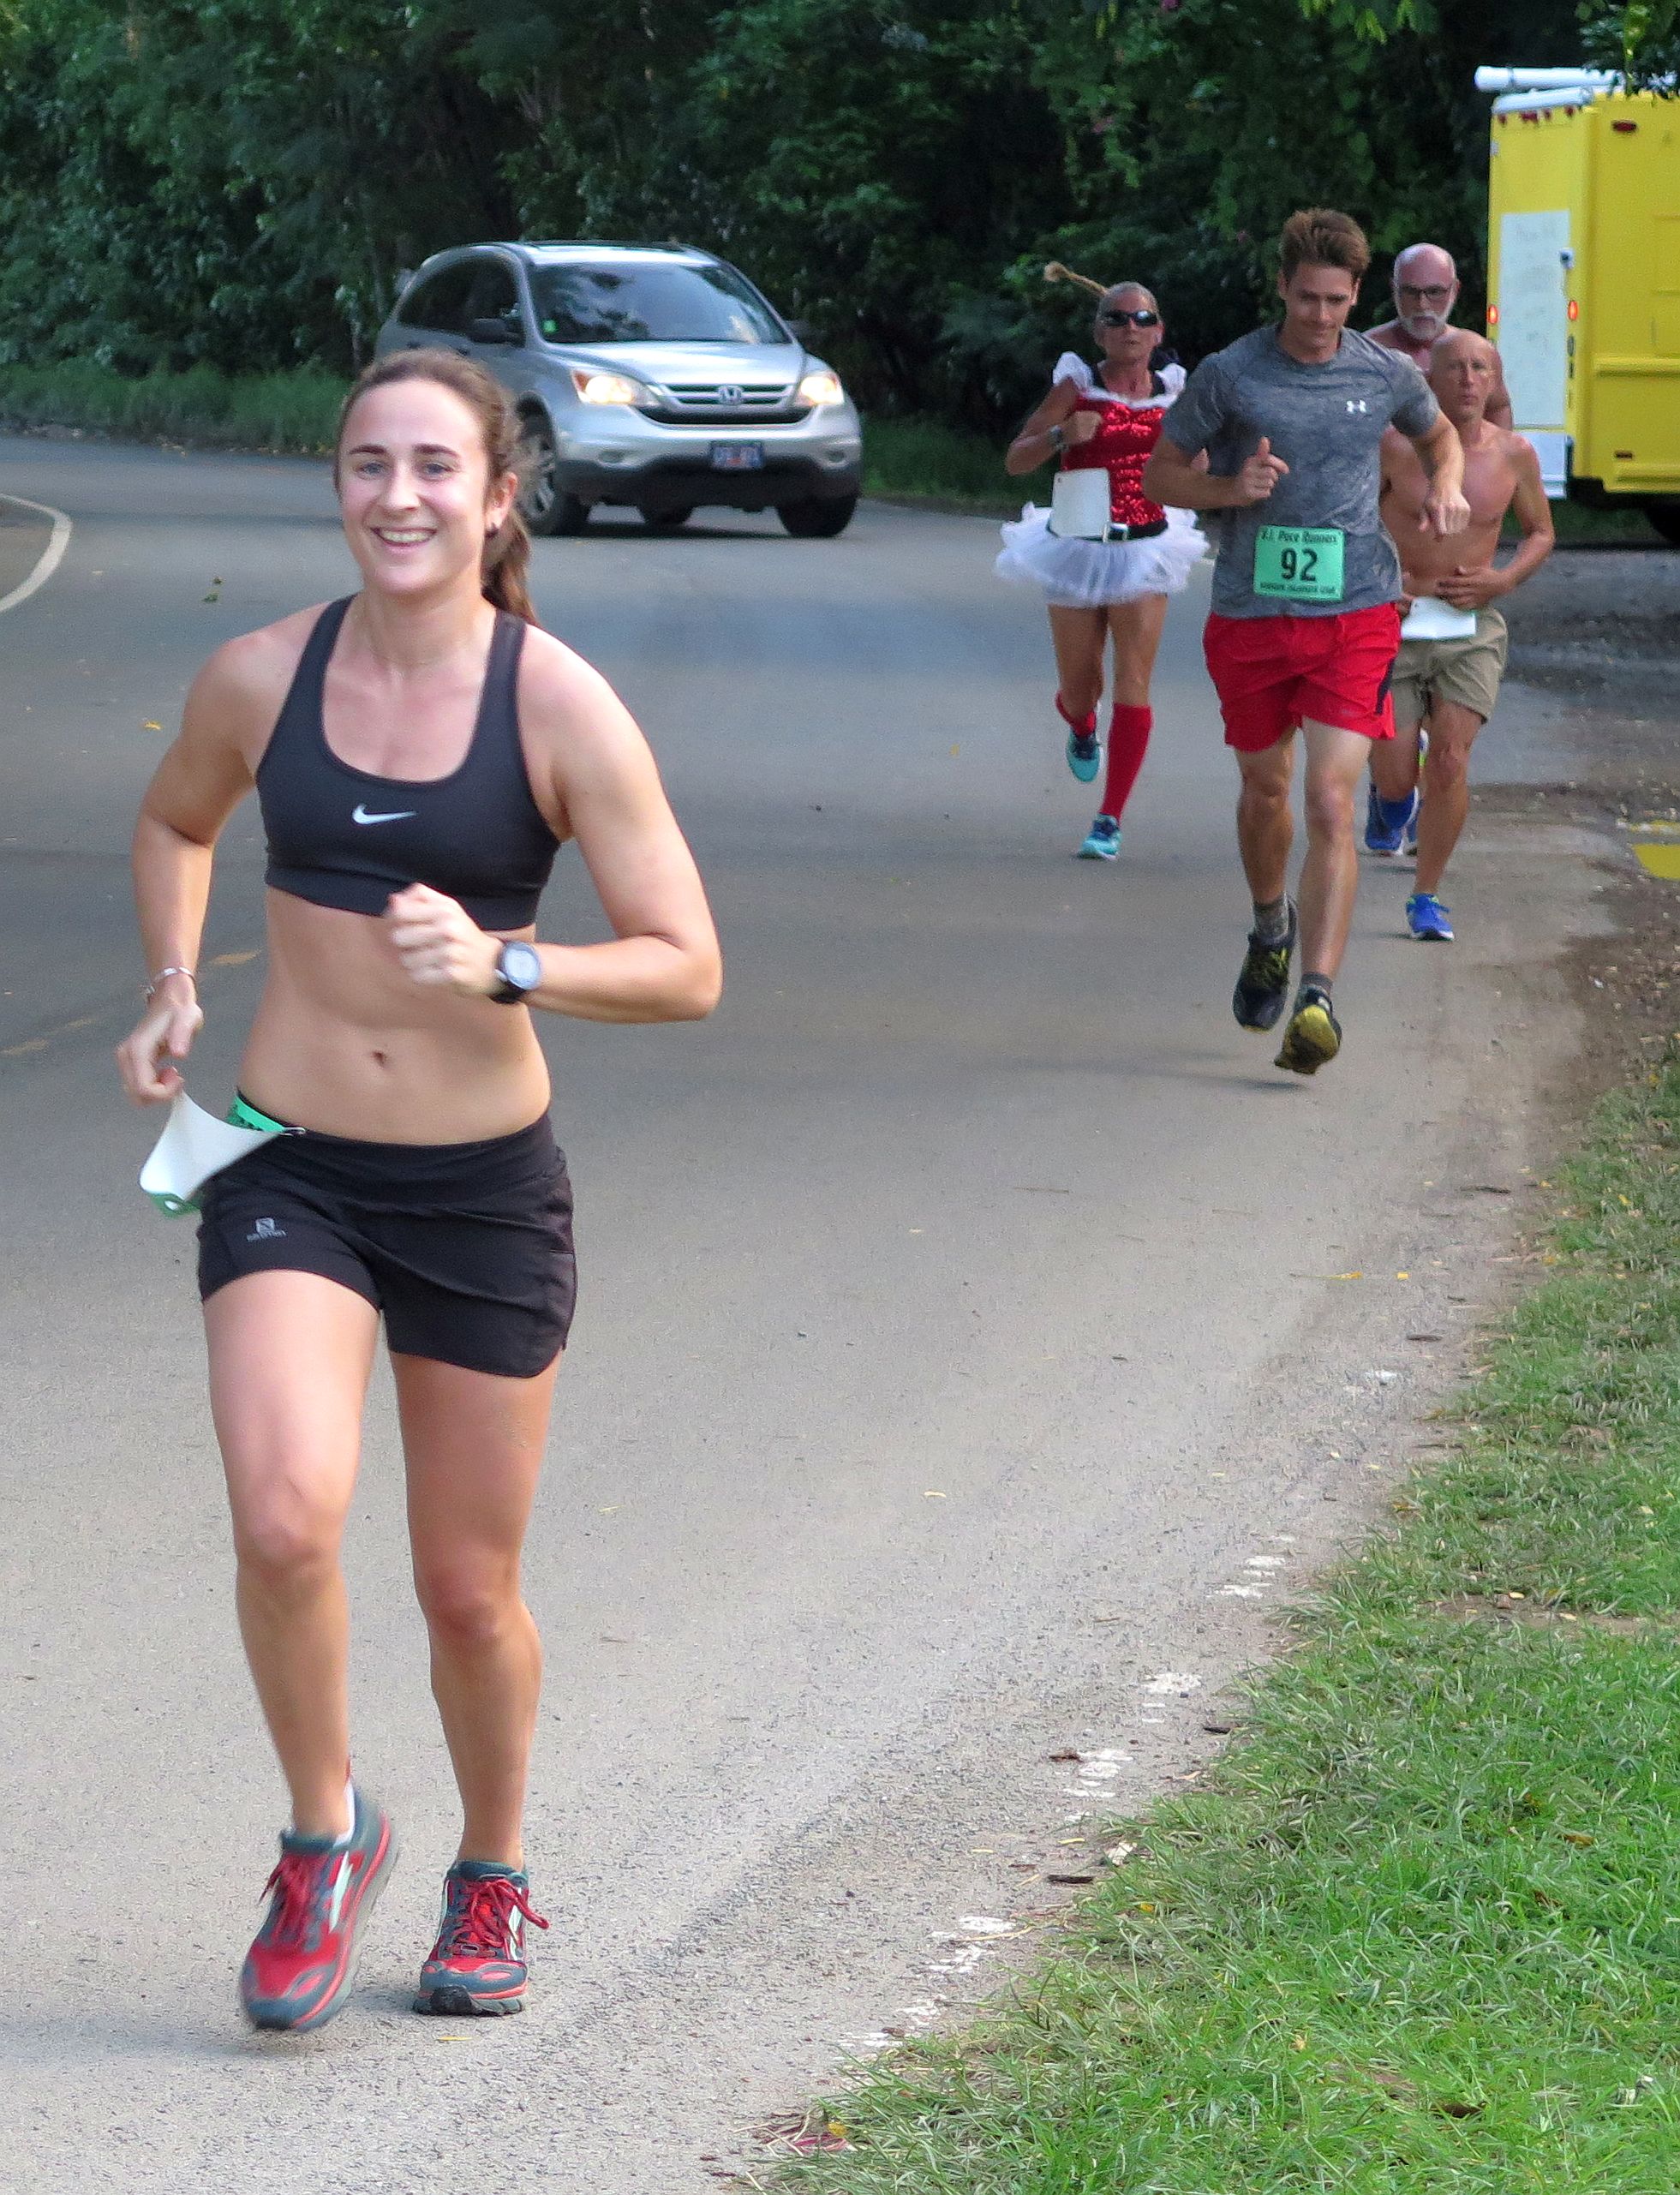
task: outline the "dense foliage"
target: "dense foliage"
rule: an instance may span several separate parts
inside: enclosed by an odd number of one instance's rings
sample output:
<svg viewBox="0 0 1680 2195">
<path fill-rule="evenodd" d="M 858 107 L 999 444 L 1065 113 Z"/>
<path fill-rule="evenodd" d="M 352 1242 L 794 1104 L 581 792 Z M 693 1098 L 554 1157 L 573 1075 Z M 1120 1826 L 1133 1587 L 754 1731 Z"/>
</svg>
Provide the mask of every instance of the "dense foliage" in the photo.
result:
<svg viewBox="0 0 1680 2195">
<path fill-rule="evenodd" d="M 1045 260 L 1153 284 L 1187 356 L 1229 338 L 1264 306 L 1268 241 L 1295 204 L 1338 203 L 1366 221 L 1381 254 L 1428 235 L 1458 252 L 1474 305 L 1484 231 L 1486 102 L 1471 83 L 1478 61 L 1576 62 L 1584 51 L 1575 0 L 1484 0 L 1474 11 L 1424 0 L 747 0 L 721 8 L 676 0 L 0 0 L 0 360 L 89 359 L 133 372 L 202 363 L 234 372 L 355 363 L 390 305 L 399 271 L 445 244 L 505 235 L 682 238 L 722 250 L 817 329 L 821 343 L 874 405 L 994 423 L 1024 401 L 1045 362 L 1084 319 L 1073 293 L 1044 290 Z M 1594 56 L 1673 26 L 1668 0 L 1586 10 Z"/>
</svg>

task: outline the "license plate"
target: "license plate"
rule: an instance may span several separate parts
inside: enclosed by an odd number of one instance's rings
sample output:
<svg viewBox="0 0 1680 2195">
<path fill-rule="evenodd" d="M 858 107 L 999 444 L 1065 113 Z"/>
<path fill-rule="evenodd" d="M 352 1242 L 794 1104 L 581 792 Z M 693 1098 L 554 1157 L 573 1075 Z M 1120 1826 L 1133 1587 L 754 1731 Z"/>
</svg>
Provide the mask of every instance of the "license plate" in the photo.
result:
<svg viewBox="0 0 1680 2195">
<path fill-rule="evenodd" d="M 763 446 L 760 442 L 731 441 L 713 443 L 710 447 L 710 462 L 713 469 L 723 471 L 761 470 L 764 463 Z"/>
</svg>

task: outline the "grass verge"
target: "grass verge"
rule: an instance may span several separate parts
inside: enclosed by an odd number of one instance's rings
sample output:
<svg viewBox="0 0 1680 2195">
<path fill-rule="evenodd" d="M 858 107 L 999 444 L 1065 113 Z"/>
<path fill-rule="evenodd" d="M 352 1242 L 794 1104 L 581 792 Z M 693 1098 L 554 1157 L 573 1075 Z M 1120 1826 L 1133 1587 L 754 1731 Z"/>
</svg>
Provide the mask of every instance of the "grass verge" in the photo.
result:
<svg viewBox="0 0 1680 2195">
<path fill-rule="evenodd" d="M 1373 2195 L 1651 2195 L 1680 2183 L 1680 1287 L 1671 1260 L 1680 1216 L 1680 1057 L 1602 1108 L 1582 1156 L 1563 1173 L 1541 1278 L 1489 1349 L 1490 1365 L 1455 1410 L 1451 1455 L 1396 1499 L 1397 1528 L 1337 1576 L 1303 1618 L 1300 1651 L 1258 1682 L 1242 1734 L 1199 1790 L 1121 1827 L 1138 1848 L 1074 1915 L 1061 1947 L 1001 2010 L 958 2037 L 906 2048 L 827 2105 L 852 2146 L 786 2168 L 779 2186 L 842 2195 L 1264 2195 L 1335 2189 Z"/>
<path fill-rule="evenodd" d="M 0 421 L 14 425 L 89 429 L 122 438 L 277 452 L 315 453 L 332 448 L 345 382 L 329 374 L 303 371 L 232 377 L 208 366 L 132 378 L 87 362 L 69 362 L 46 366 L 0 365 Z"/>
</svg>

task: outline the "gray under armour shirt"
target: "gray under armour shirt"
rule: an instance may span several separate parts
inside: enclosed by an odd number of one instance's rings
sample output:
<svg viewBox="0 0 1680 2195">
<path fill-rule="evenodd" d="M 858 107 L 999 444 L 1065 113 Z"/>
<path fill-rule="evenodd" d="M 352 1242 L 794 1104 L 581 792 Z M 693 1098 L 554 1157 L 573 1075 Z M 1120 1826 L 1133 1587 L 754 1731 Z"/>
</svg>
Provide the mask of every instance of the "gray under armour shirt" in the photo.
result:
<svg viewBox="0 0 1680 2195">
<path fill-rule="evenodd" d="M 1258 330 L 1205 360 L 1193 372 L 1167 418 L 1163 432 L 1187 456 L 1206 448 L 1213 475 L 1234 476 L 1264 436 L 1289 468 L 1267 500 L 1254 505 L 1201 514 L 1217 549 L 1211 603 L 1216 613 L 1237 619 L 1287 615 L 1324 617 L 1393 602 L 1402 591 L 1400 559 L 1378 514 L 1381 435 L 1390 423 L 1412 438 L 1428 432 L 1439 410 L 1429 386 L 1413 361 L 1345 329 L 1336 355 L 1322 364 L 1302 364 L 1283 350 L 1276 327 Z M 1266 525 L 1340 529 L 1345 536 L 1343 595 L 1336 602 L 1291 601 L 1253 593 L 1256 535 Z"/>
</svg>

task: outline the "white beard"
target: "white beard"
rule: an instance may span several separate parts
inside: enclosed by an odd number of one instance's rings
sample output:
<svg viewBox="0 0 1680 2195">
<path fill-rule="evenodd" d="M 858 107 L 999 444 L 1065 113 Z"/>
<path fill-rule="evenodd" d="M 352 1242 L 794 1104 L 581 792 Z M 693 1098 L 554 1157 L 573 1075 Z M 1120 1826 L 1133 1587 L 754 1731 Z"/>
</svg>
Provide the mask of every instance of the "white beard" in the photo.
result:
<svg viewBox="0 0 1680 2195">
<path fill-rule="evenodd" d="M 1398 314 L 1400 324 L 1412 340 L 1420 344 L 1432 344 L 1446 329 L 1448 322 L 1444 315 L 1425 313 L 1408 315 Z"/>
</svg>

